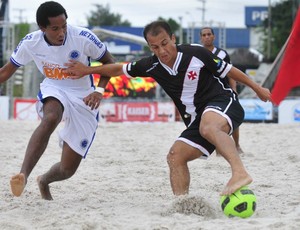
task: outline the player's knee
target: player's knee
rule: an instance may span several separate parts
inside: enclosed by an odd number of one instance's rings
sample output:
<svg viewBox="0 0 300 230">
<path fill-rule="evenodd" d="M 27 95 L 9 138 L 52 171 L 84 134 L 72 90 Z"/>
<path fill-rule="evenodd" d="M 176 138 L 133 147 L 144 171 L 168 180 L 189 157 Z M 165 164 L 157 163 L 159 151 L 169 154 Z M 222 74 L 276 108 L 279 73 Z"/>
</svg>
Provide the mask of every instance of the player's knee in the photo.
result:
<svg viewBox="0 0 300 230">
<path fill-rule="evenodd" d="M 183 155 L 179 150 L 172 147 L 169 151 L 168 155 L 167 156 L 167 161 L 169 166 L 179 165 L 185 163 L 186 163 L 186 161 L 183 157 Z"/>
<path fill-rule="evenodd" d="M 43 118 L 43 122 L 51 126 L 53 125 L 57 125 L 61 120 L 61 116 L 57 113 L 52 112 L 50 113 L 45 114 L 45 116 Z"/>
<path fill-rule="evenodd" d="M 213 127 L 210 125 L 201 125 L 199 129 L 201 136 L 205 138 L 205 139 L 209 139 L 209 137 L 214 131 Z"/>
</svg>

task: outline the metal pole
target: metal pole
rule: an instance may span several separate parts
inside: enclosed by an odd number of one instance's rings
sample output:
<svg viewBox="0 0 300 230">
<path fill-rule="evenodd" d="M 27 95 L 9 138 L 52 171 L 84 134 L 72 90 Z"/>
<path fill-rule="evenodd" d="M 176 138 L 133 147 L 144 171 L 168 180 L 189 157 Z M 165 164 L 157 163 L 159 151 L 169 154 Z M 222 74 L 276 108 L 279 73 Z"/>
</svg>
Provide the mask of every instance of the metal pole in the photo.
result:
<svg viewBox="0 0 300 230">
<path fill-rule="evenodd" d="M 179 16 L 180 23 L 179 34 L 179 43 L 182 44 L 183 42 L 183 36 L 182 21 L 182 16 Z"/>
<path fill-rule="evenodd" d="M 269 62 L 271 58 L 271 47 L 272 33 L 272 29 L 271 22 L 272 18 L 271 13 L 271 0 L 269 0 L 268 3 L 268 35 L 267 50 L 267 55 Z"/>
<path fill-rule="evenodd" d="M 203 10 L 202 11 L 202 20 L 201 24 L 203 24 L 200 26 L 204 27 L 205 23 L 205 13 L 206 9 L 205 8 L 205 4 L 206 0 L 197 0 L 201 2 L 202 2 L 202 7 L 197 9 Z"/>
</svg>

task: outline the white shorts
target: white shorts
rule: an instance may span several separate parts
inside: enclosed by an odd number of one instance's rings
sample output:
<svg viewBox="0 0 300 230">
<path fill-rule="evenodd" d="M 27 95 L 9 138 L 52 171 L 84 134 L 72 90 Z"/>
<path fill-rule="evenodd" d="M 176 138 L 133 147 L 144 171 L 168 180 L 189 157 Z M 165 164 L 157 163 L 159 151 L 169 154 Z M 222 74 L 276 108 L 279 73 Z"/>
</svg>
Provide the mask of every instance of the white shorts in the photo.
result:
<svg viewBox="0 0 300 230">
<path fill-rule="evenodd" d="M 59 100 L 62 104 L 64 108 L 63 117 L 64 126 L 62 130 L 59 131 L 59 143 L 62 148 L 63 142 L 66 142 L 73 150 L 84 158 L 85 158 L 92 143 L 95 136 L 95 133 L 98 126 L 99 110 L 93 110 L 83 102 L 83 98 L 93 91 L 87 92 L 86 90 L 83 92 L 69 91 L 57 87 L 46 85 L 41 84 L 40 91 L 38 97 L 38 101 L 36 106 L 38 114 L 42 119 L 43 115 L 43 105 L 42 100 L 48 97 L 53 97 Z"/>
</svg>

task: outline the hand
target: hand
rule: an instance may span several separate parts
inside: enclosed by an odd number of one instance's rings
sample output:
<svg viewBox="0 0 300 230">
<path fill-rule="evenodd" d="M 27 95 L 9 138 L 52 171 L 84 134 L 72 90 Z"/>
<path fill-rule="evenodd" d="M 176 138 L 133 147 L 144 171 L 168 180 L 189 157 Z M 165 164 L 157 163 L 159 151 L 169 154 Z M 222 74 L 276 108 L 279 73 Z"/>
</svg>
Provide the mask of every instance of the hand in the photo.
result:
<svg viewBox="0 0 300 230">
<path fill-rule="evenodd" d="M 103 96 L 101 93 L 97 92 L 93 92 L 83 99 L 83 100 L 87 106 L 89 106 L 92 110 L 97 109 L 99 108 L 101 100 L 102 100 Z"/>
<path fill-rule="evenodd" d="M 72 79 L 78 79 L 86 75 L 87 75 L 87 71 L 89 67 L 80 62 L 72 60 L 71 60 L 67 63 L 65 63 L 65 66 L 69 67 L 64 70 L 64 71 L 70 75 L 69 77 Z"/>
<path fill-rule="evenodd" d="M 256 89 L 256 92 L 258 96 L 261 100 L 265 102 L 270 101 L 272 101 L 271 94 L 270 90 L 268 88 L 260 87 L 259 87 L 257 91 Z"/>
</svg>

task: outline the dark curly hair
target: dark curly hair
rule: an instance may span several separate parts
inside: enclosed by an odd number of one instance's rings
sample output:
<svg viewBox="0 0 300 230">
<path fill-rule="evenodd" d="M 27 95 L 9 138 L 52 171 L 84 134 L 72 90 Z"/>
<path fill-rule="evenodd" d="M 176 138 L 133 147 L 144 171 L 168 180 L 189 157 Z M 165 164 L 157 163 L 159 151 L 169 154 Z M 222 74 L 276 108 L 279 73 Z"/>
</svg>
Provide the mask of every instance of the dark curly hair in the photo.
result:
<svg viewBox="0 0 300 230">
<path fill-rule="evenodd" d="M 60 15 L 63 14 L 68 18 L 66 11 L 62 5 L 56 2 L 52 1 L 47 1 L 40 5 L 36 13 L 36 21 L 39 27 L 46 27 L 50 24 L 49 19 L 49 17 L 55 17 Z"/>
</svg>

